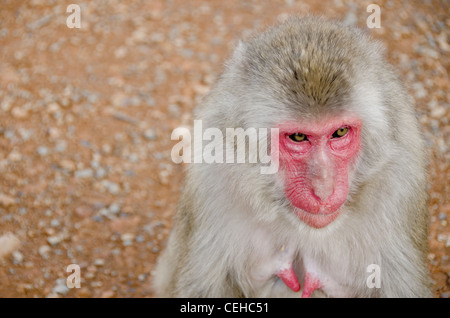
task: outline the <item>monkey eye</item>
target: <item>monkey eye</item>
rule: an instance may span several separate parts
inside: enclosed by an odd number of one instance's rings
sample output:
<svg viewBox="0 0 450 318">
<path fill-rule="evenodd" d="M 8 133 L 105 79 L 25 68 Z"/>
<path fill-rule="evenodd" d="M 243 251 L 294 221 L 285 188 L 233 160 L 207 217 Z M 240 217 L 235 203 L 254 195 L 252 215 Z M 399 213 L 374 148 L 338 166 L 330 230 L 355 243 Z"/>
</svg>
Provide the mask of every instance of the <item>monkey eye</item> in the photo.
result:
<svg viewBox="0 0 450 318">
<path fill-rule="evenodd" d="M 305 134 L 299 133 L 295 133 L 290 135 L 289 134 L 289 138 L 294 141 L 296 142 L 300 142 L 308 140 Z"/>
<path fill-rule="evenodd" d="M 337 130 L 333 133 L 332 138 L 340 138 L 344 136 L 348 133 L 349 129 L 348 127 L 343 127 Z"/>
</svg>

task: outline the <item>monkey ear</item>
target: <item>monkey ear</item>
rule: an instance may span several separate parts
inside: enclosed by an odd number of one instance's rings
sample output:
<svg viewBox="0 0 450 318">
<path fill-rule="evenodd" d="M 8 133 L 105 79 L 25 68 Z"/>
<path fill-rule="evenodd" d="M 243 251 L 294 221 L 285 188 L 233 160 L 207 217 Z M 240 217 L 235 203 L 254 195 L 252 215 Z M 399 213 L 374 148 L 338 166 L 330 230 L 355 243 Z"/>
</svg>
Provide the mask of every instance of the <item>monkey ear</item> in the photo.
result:
<svg viewBox="0 0 450 318">
<path fill-rule="evenodd" d="M 241 40 L 239 40 L 234 50 L 233 54 L 233 58 L 236 58 L 241 59 L 244 55 L 246 51 L 246 44 Z"/>
<path fill-rule="evenodd" d="M 240 68 L 244 59 L 245 54 L 247 50 L 247 45 L 244 41 L 240 40 L 239 40 L 235 48 L 234 49 L 231 60 L 227 65 L 230 70 L 233 66 L 234 67 Z"/>
</svg>

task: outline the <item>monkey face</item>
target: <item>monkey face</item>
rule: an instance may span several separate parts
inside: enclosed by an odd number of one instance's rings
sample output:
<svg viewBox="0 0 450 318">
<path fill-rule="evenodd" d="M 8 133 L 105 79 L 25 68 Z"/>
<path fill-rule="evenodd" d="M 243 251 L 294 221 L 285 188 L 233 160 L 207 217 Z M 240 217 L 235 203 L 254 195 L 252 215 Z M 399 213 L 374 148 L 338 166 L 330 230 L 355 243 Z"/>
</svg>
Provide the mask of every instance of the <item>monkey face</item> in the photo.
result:
<svg viewBox="0 0 450 318">
<path fill-rule="evenodd" d="M 310 226 L 317 228 L 325 227 L 338 217 L 340 207 L 346 202 L 349 191 L 349 175 L 352 170 L 360 149 L 361 141 L 361 120 L 352 116 L 340 116 L 313 122 L 289 122 L 280 126 L 280 163 L 284 174 L 285 186 L 285 194 L 293 206 L 295 212 L 300 219 Z"/>
</svg>

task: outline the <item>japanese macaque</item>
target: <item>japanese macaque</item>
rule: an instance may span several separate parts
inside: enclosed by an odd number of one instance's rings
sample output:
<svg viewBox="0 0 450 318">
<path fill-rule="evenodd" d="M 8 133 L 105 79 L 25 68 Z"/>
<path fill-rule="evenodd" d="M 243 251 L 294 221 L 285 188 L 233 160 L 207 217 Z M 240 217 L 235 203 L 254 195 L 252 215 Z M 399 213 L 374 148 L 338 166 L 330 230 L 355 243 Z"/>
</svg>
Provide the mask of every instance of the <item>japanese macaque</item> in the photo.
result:
<svg viewBox="0 0 450 318">
<path fill-rule="evenodd" d="M 239 43 L 220 78 L 200 107 L 196 118 L 202 121 L 203 128 L 216 127 L 223 131 L 230 127 L 277 129 L 277 138 L 267 137 L 271 145 L 271 156 L 280 160 L 277 173 L 261 173 L 261 162 L 231 163 L 194 163 L 189 165 L 185 187 L 166 250 L 160 257 L 155 273 L 155 289 L 158 297 L 301 297 L 317 296 L 336 297 L 421 297 L 432 296 L 426 260 L 428 224 L 426 178 L 426 152 L 414 113 L 413 102 L 385 58 L 382 46 L 359 30 L 317 17 L 295 17 Z"/>
</svg>

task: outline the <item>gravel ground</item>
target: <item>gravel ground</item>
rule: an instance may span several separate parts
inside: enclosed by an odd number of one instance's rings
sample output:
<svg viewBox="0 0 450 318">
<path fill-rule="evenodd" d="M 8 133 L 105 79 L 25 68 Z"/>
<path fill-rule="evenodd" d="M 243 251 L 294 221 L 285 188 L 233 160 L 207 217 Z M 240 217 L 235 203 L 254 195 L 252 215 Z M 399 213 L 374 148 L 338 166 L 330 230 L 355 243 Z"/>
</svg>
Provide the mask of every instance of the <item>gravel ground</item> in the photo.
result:
<svg viewBox="0 0 450 318">
<path fill-rule="evenodd" d="M 366 29 L 367 7 L 372 1 L 238 1 L 162 0 L 140 1 L 81 1 L 81 28 L 68 28 L 66 7 L 75 1 L 38 0 L 2 0 L 0 8 L 0 297 L 152 297 L 151 280 L 155 262 L 166 241 L 183 182 L 183 166 L 174 164 L 170 157 L 172 129 L 190 124 L 194 107 L 213 83 L 237 39 L 293 13 L 314 13 L 345 20 Z M 375 1 L 381 8 L 381 28 L 368 31 L 386 44 L 390 61 L 396 66 L 417 102 L 417 114 L 429 147 L 430 161 L 429 177 L 430 249 L 428 256 L 436 297 L 450 297 L 450 234 L 449 169 L 450 106 L 449 99 L 450 9 L 448 1 Z M 80 266 L 81 288 L 67 288 L 66 279 L 72 272 L 65 272 L 71 263 Z"/>
</svg>

